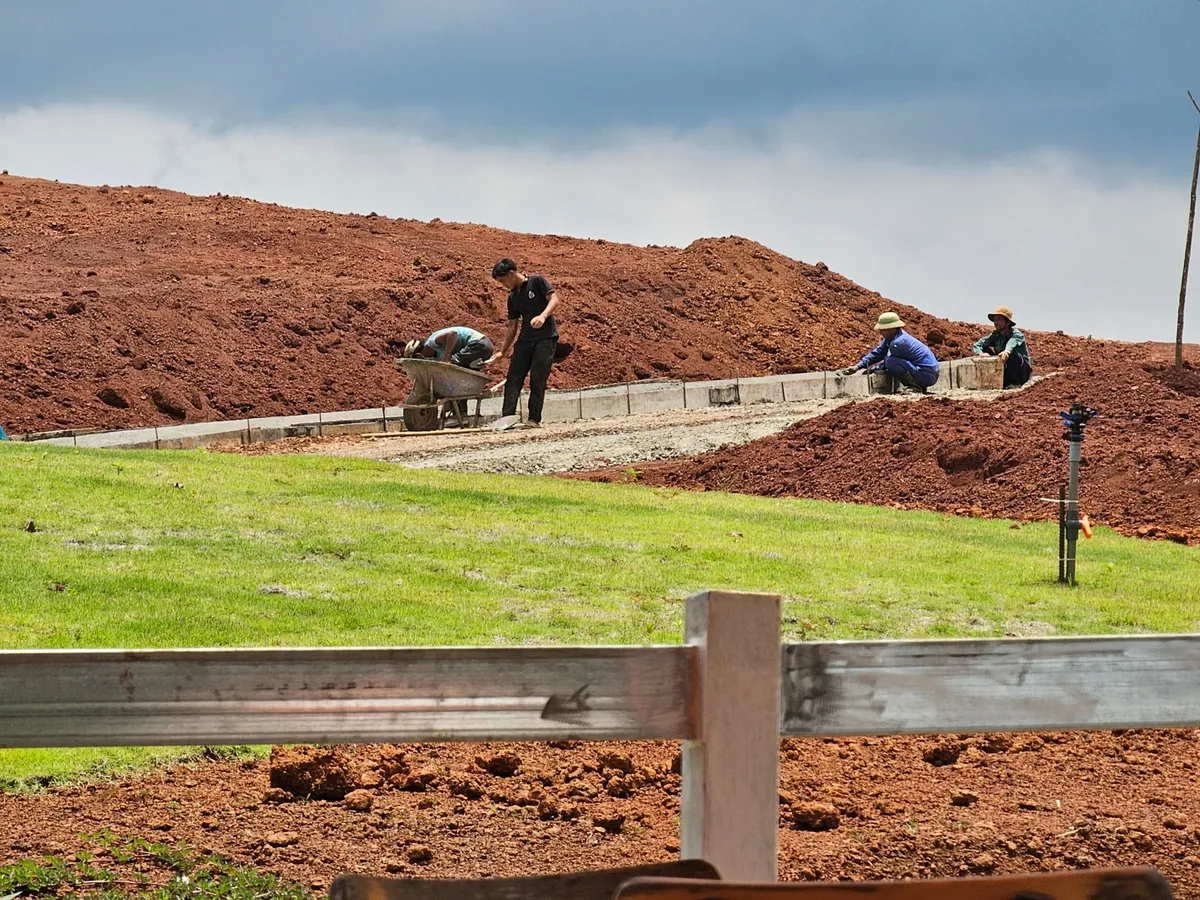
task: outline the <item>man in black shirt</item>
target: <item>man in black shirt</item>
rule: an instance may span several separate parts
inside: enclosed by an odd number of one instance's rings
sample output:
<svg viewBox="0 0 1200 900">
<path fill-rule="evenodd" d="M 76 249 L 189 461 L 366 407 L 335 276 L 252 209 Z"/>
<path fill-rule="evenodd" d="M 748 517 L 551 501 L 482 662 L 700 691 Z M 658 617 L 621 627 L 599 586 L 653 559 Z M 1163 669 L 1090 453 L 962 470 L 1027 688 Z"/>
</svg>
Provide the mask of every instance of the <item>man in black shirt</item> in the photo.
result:
<svg viewBox="0 0 1200 900">
<path fill-rule="evenodd" d="M 547 382 L 558 345 L 558 332 L 553 313 L 558 304 L 557 293 L 542 275 L 524 276 L 512 259 L 504 258 L 493 266 L 492 277 L 509 290 L 507 305 L 508 327 L 503 347 L 491 360 L 498 359 L 512 353 L 506 381 L 502 416 L 516 415 L 520 393 L 528 375 L 530 390 L 527 421 L 530 426 L 540 426 Z"/>
</svg>

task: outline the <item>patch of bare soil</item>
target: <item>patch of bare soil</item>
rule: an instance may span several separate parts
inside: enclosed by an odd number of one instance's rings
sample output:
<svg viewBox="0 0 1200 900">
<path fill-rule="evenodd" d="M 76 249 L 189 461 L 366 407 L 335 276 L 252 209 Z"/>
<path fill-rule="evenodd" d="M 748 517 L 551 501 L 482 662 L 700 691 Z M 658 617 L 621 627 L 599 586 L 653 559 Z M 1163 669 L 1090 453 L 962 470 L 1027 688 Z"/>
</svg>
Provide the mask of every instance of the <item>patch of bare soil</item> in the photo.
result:
<svg viewBox="0 0 1200 900">
<path fill-rule="evenodd" d="M 338 872 L 464 877 L 556 872 L 666 860 L 678 855 L 678 744 L 664 742 L 566 743 L 552 744 L 419 745 L 276 749 L 270 760 L 181 766 L 116 783 L 54 789 L 38 795 L 0 795 L 0 865 L 40 854 L 69 854 L 90 844 L 79 835 L 107 828 L 116 834 L 190 843 L 323 891 Z M 1194 789 L 1200 747 L 1194 730 L 916 738 L 786 740 L 781 743 L 780 866 L 783 879 L 874 879 L 1150 864 L 1165 872 L 1182 900 L 1200 897 L 1200 795 Z"/>
</svg>

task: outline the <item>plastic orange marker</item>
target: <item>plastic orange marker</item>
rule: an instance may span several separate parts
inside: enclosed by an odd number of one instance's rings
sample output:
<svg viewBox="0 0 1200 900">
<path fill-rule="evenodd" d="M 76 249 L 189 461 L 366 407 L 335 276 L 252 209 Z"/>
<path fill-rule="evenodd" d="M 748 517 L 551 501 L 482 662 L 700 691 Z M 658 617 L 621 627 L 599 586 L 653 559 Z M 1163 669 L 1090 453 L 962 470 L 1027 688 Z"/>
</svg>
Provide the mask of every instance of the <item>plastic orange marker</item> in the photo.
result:
<svg viewBox="0 0 1200 900">
<path fill-rule="evenodd" d="M 1092 536 L 1092 530 L 1090 525 L 1090 521 L 1087 515 L 1082 515 L 1080 518 L 1080 522 L 1081 530 L 1085 538 L 1090 539 Z"/>
</svg>

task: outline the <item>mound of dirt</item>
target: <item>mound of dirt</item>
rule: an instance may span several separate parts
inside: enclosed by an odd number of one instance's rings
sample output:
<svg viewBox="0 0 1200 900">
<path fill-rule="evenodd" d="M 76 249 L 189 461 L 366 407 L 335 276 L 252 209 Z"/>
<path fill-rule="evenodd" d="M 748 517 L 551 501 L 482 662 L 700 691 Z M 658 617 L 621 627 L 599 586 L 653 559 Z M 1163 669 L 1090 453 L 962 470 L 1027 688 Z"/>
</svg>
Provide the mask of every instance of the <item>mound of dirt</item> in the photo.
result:
<svg viewBox="0 0 1200 900">
<path fill-rule="evenodd" d="M 470 324 L 501 340 L 506 319 L 504 293 L 490 278 L 490 267 L 499 256 L 514 256 L 526 271 L 545 273 L 561 292 L 562 338 L 577 348 L 552 374 L 551 386 L 568 387 L 655 377 L 707 378 L 825 369 L 853 362 L 874 339 L 870 324 L 883 309 L 897 309 L 942 358 L 963 355 L 978 329 L 940 320 L 861 288 L 823 265 L 794 261 L 741 237 L 699 240 L 683 250 L 511 233 L 481 226 L 299 210 L 223 196 L 196 197 L 149 188 L 88 188 L 4 175 L 0 183 L 0 420 L 13 433 L 67 427 L 123 427 L 367 407 L 402 402 L 409 386 L 392 362 L 405 341 L 447 324 Z"/>
<path fill-rule="evenodd" d="M 1092 520 L 1129 534 L 1200 543 L 1200 397 L 1188 390 L 1195 370 L 1166 374 L 1161 361 L 1166 349 L 1160 345 L 1120 345 L 1095 341 L 1068 373 L 1050 377 L 1026 390 L 1005 395 L 993 403 L 928 399 L 915 403 L 897 403 L 884 399 L 842 407 L 820 418 L 806 420 L 777 435 L 696 457 L 641 466 L 641 483 L 774 496 L 803 497 L 945 511 L 969 515 L 1026 519 L 1054 519 L 1056 508 L 1040 498 L 1055 497 L 1066 476 L 1067 444 L 1058 414 L 1078 399 L 1102 412 L 1086 429 L 1081 472 L 1081 506 Z M 602 482 L 623 479 L 624 469 L 579 475 Z"/>
<path fill-rule="evenodd" d="M 359 781 L 352 772 L 350 762 L 342 751 L 337 747 L 323 748 L 300 746 L 291 748 L 277 747 L 272 748 L 269 764 L 270 784 L 272 788 L 286 792 L 294 797 L 324 800 L 341 800 L 359 787 Z"/>
<path fill-rule="evenodd" d="M 98 829 L 213 852 L 324 892 L 339 871 L 425 877 L 475 877 L 560 872 L 660 861 L 678 857 L 681 777 L 673 769 L 678 743 L 543 744 L 361 746 L 340 748 L 346 759 L 377 767 L 395 759 L 438 774 L 423 792 L 407 791 L 388 780 L 338 801 L 278 802 L 264 795 L 271 767 L 266 763 L 221 761 L 157 772 L 123 782 L 61 788 L 38 794 L 0 795 L 0 819 L 8 826 L 0 842 L 0 866 L 48 853 L 67 858 L 86 849 L 103 868 L 131 867 L 88 840 Z M 1182 900 L 1200 897 L 1200 797 L 1194 789 L 1198 733 L 1194 730 L 781 741 L 779 808 L 780 874 L 786 880 L 871 880 L 1151 864 L 1164 872 Z M 521 769 L 512 775 L 494 775 L 476 762 L 519 757 Z"/>
</svg>

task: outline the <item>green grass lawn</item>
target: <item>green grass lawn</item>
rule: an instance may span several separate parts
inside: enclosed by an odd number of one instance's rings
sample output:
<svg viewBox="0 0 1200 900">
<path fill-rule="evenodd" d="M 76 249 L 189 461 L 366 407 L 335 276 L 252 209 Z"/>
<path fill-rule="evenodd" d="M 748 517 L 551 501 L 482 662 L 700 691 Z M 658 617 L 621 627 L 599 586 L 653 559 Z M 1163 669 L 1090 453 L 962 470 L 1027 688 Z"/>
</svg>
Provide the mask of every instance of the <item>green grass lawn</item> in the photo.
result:
<svg viewBox="0 0 1200 900">
<path fill-rule="evenodd" d="M 300 456 L 246 457 L 207 453 L 105 452 L 0 443 L 0 648 L 608 643 L 679 642 L 685 596 L 707 587 L 782 593 L 786 635 L 793 639 L 1029 635 L 1198 630 L 1200 551 L 1172 544 L 1131 540 L 1102 529 L 1082 547 L 1079 589 L 1055 585 L 1057 537 L 1054 525 L 1022 525 L 849 505 L 595 484 L 549 478 L 447 474 L 364 461 Z M 83 770 L 113 754 L 75 751 L 51 754 L 0 755 L 0 779 Z M 135 761 L 149 751 L 129 750 L 121 758 Z"/>
</svg>

